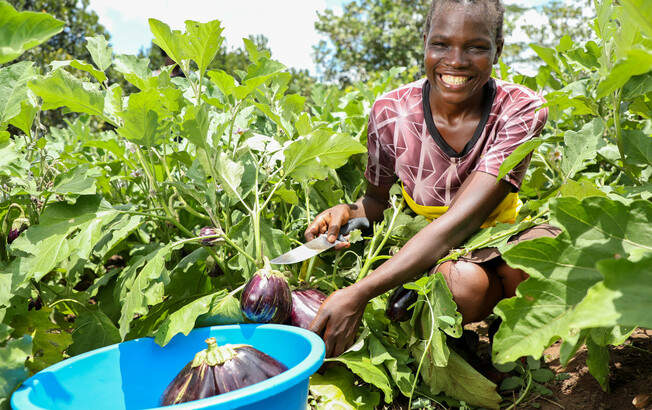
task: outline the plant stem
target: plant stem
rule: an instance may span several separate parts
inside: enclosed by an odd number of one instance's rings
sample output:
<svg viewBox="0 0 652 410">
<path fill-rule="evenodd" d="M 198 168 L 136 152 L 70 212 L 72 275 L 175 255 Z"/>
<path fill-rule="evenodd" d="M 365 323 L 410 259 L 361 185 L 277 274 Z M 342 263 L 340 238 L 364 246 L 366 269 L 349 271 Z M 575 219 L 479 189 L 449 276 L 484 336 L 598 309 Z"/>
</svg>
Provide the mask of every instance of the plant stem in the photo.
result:
<svg viewBox="0 0 652 410">
<path fill-rule="evenodd" d="M 215 250 L 211 247 L 207 247 L 207 250 L 211 255 L 215 261 L 220 267 L 222 271 L 225 275 L 230 287 L 233 288 L 235 287 L 235 281 L 231 274 L 231 271 L 229 270 L 224 262 L 219 256 Z"/>
<path fill-rule="evenodd" d="M 378 246 L 374 248 L 375 243 L 378 237 L 375 234 L 371 244 L 369 253 L 367 258 L 356 280 L 356 282 L 364 278 L 367 274 L 371 267 L 373 263 L 380 259 L 376 259 L 380 251 L 381 251 L 389 237 L 393 229 L 393 227 L 399 214 L 403 207 L 403 202 L 394 207 L 394 212 L 391 220 L 386 232 Z M 383 222 L 380 227 L 384 226 L 384 220 Z M 381 227 L 381 232 L 385 231 Z"/>
<path fill-rule="evenodd" d="M 516 408 L 526 396 L 531 388 L 532 384 L 532 376 L 530 371 L 528 370 L 526 374 L 527 376 L 527 384 L 524 390 L 521 391 L 521 393 L 519 397 L 513 404 L 509 406 L 506 410 L 511 410 Z"/>
<path fill-rule="evenodd" d="M 431 303 L 426 289 L 423 293 L 424 293 L 424 302 L 427 303 L 430 312 L 431 322 L 431 329 L 430 334 L 422 355 L 420 359 L 419 363 L 412 386 L 409 400 L 408 409 L 411 409 L 412 400 L 416 386 L 417 380 L 426 355 L 429 350 L 434 336 L 435 328 L 435 323 L 434 310 Z M 431 283 L 430 279 L 427 283 Z"/>
<path fill-rule="evenodd" d="M 621 102 L 620 89 L 612 92 L 613 110 L 613 117 L 617 146 L 620 154 L 624 172 L 636 185 L 640 186 L 641 183 L 632 172 L 629 167 L 626 161 L 624 149 L 623 140 L 622 130 L 620 122 L 620 104 Z"/>
</svg>

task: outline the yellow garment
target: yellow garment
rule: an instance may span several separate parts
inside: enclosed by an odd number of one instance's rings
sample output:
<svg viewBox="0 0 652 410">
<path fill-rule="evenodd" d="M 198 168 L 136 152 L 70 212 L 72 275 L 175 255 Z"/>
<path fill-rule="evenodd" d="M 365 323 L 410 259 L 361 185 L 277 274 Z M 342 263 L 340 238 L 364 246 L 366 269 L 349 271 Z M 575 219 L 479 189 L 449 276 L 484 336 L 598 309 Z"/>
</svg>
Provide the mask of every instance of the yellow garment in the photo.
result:
<svg viewBox="0 0 652 410">
<path fill-rule="evenodd" d="M 480 228 L 485 228 L 493 226 L 498 222 L 505 223 L 514 223 L 519 210 L 522 205 L 517 193 L 513 192 L 508 195 L 491 214 Z M 442 215 L 448 210 L 449 206 L 426 206 L 417 204 L 402 187 L 404 199 L 411 209 L 416 213 L 425 217 L 431 221 Z"/>
</svg>

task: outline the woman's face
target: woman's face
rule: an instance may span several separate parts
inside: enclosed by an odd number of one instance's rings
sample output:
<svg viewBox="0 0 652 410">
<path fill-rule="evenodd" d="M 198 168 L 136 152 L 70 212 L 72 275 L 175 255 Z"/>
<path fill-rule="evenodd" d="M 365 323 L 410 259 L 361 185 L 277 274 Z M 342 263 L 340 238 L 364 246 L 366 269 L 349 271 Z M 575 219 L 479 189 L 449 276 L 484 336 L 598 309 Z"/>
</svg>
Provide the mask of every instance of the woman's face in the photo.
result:
<svg viewBox="0 0 652 410">
<path fill-rule="evenodd" d="M 424 60 L 426 74 L 431 86 L 431 101 L 437 101 L 455 105 L 474 101 L 482 96 L 483 87 L 490 77 L 493 65 L 497 62 L 502 50 L 502 43 L 496 45 L 495 34 L 489 24 L 483 5 L 463 5 L 455 3 L 444 2 L 438 5 L 432 20 L 429 33 L 424 36 L 425 47 Z"/>
</svg>

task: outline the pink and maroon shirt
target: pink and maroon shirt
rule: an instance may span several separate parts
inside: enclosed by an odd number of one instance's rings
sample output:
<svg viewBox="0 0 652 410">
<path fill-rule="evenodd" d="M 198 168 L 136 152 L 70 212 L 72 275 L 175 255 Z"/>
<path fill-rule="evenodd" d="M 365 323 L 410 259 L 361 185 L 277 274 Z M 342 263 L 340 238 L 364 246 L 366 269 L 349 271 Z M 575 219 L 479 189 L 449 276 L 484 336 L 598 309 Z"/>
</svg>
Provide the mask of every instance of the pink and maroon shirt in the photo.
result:
<svg viewBox="0 0 652 410">
<path fill-rule="evenodd" d="M 547 108 L 538 109 L 545 101 L 540 95 L 526 87 L 491 78 L 487 84 L 483 115 L 473 136 L 460 153 L 452 149 L 439 134 L 432 118 L 428 95 L 430 85 L 425 78 L 396 89 L 378 98 L 372 107 L 368 127 L 368 162 L 365 176 L 374 185 L 387 186 L 400 179 L 406 191 L 417 204 L 428 206 L 448 206 L 465 179 L 474 171 L 480 171 L 496 176 L 503 161 L 521 144 L 540 134 L 547 120 L 548 112 Z M 503 178 L 514 186 L 514 192 L 519 189 L 530 161 L 529 156 Z"/>
</svg>

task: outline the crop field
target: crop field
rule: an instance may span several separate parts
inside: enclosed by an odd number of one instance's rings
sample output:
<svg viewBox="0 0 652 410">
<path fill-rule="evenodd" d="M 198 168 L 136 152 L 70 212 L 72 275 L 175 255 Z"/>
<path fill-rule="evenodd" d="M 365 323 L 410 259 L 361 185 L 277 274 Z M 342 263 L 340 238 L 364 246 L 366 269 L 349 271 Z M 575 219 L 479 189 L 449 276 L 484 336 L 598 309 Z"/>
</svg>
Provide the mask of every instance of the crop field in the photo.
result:
<svg viewBox="0 0 652 410">
<path fill-rule="evenodd" d="M 149 19 L 154 40 L 186 75 L 171 78 L 169 66 L 153 72 L 147 59 L 114 53 L 104 36 L 86 38 L 91 60 L 51 61 L 46 73 L 17 57 L 64 29 L 64 23 L 46 13 L 20 12 L 0 1 L 0 409 L 9 408 L 9 396 L 28 377 L 62 360 L 108 345 L 150 335 L 161 346 L 197 327 L 242 323 L 265 314 L 244 312 L 239 301 L 247 282 L 272 259 L 303 243 L 305 228 L 320 211 L 339 203 L 356 201 L 365 188 L 367 122 L 370 107 L 378 96 L 404 82 L 404 69 L 397 68 L 346 88 L 317 83 L 307 97 L 289 91 L 292 76 L 285 66 L 249 40 L 244 41 L 249 66 L 233 75 L 219 69 L 208 69 L 223 39 L 221 21 L 187 22 L 185 31 L 173 31 L 165 22 Z M 463 335 L 460 316 L 442 275 L 420 277 L 407 286 L 420 294 L 407 321 L 390 320 L 386 314 L 388 293 L 369 302 L 355 345 L 310 379 L 310 405 L 314 408 L 418 408 L 515 408 L 536 395 L 546 397 L 557 376 L 543 361 L 547 349 L 558 346 L 560 368 L 581 353 L 598 389 L 610 391 L 609 353 L 635 335 L 649 335 L 652 328 L 652 32 L 652 10 L 645 0 L 622 0 L 615 4 L 595 1 L 594 40 L 580 44 L 565 35 L 554 49 L 532 45 L 542 62 L 535 76 L 516 75 L 502 62 L 493 75 L 543 92 L 550 115 L 542 135 L 519 147 L 501 166 L 501 177 L 531 153 L 532 161 L 519 195 L 524 203 L 517 222 L 483 229 L 442 260 L 454 259 L 472 250 L 497 246 L 507 263 L 531 275 L 518 288 L 516 297 L 500 301 L 492 315 L 503 320 L 493 340 L 491 359 L 498 370 L 512 375 L 496 385 L 446 343 Z M 429 222 L 404 206 L 400 186 L 395 186 L 384 220 L 363 231 L 353 230 L 348 250 L 324 253 L 300 263 L 273 267 L 291 289 L 313 288 L 327 295 L 370 274 Z M 544 221 L 563 229 L 557 238 L 540 238 L 513 245 L 506 241 L 514 234 Z M 57 112 L 60 123 L 43 126 L 42 117 Z M 121 82 L 108 80 L 109 69 Z"/>
</svg>

